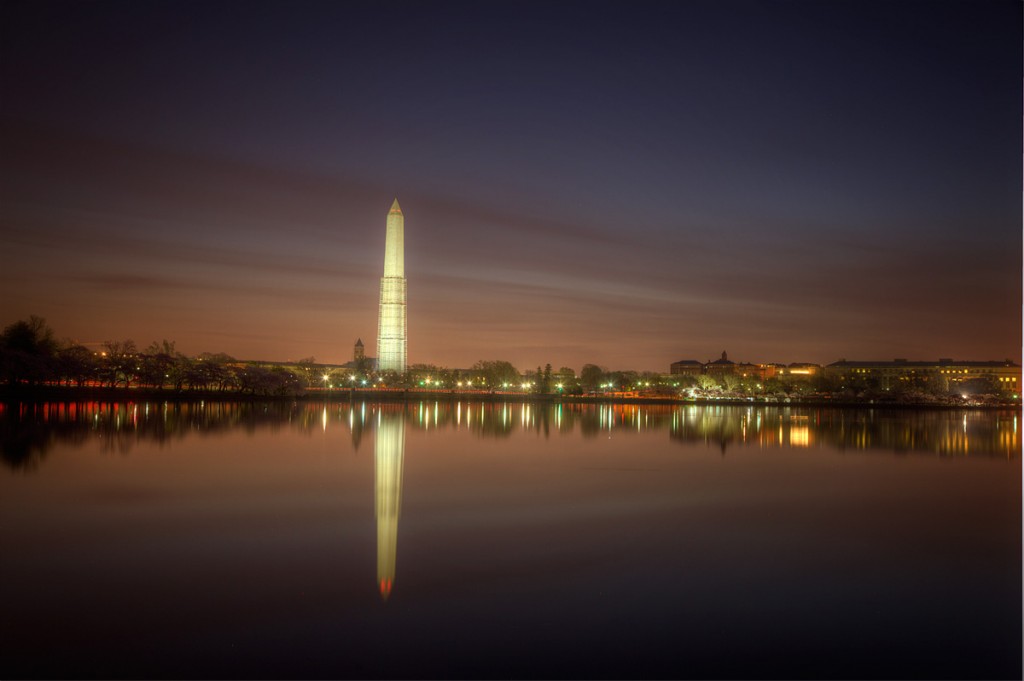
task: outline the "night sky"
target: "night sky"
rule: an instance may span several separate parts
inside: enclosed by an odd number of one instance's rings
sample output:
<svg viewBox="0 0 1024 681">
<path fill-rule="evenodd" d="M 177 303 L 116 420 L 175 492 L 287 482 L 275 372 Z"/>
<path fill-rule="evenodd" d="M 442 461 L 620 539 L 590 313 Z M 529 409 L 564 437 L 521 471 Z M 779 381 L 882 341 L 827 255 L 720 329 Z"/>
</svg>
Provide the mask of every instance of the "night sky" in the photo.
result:
<svg viewBox="0 0 1024 681">
<path fill-rule="evenodd" d="M 374 353 L 387 210 L 396 195 L 404 211 L 410 362 L 465 367 L 480 359 L 508 359 L 522 370 L 544 364 L 666 371 L 673 360 L 715 358 L 725 349 L 733 361 L 824 362 L 846 359 L 1021 359 L 1022 11 L 1021 2 L 475 2 L 125 2 L 4 2 L 0 22 L 0 326 L 34 314 L 45 317 L 58 334 L 89 344 L 131 338 L 141 347 L 166 337 L 185 353 L 224 352 L 243 359 L 348 361 L 357 337 Z"/>
</svg>

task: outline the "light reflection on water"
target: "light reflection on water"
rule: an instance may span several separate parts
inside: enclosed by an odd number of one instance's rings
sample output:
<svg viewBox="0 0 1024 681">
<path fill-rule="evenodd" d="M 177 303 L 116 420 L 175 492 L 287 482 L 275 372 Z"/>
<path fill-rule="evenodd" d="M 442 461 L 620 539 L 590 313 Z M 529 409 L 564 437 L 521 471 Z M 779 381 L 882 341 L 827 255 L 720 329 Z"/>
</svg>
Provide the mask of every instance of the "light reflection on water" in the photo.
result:
<svg viewBox="0 0 1024 681">
<path fill-rule="evenodd" d="M 398 523 L 401 506 L 402 476 L 405 447 L 405 415 L 403 411 L 382 409 L 378 412 L 374 462 L 375 474 L 375 503 L 377 530 L 377 581 L 382 599 L 386 600 L 390 595 L 394 584 L 397 549 Z"/>
<path fill-rule="evenodd" d="M 2 406 L 0 427 L 5 473 L 0 476 L 0 541 L 8 552 L 0 565 L 0 633 L 11 645 L 9 676 L 566 677 L 995 676 L 1019 673 L 1020 449 L 1017 414 L 1011 411 L 829 409 L 819 408 L 549 404 L 431 400 L 413 403 L 75 403 Z"/>
<path fill-rule="evenodd" d="M 673 441 L 717 446 L 723 454 L 732 446 L 754 446 L 763 448 L 828 446 L 840 449 L 927 452 L 947 456 L 996 456 L 1011 458 L 1021 453 L 1018 416 L 1015 410 L 907 410 L 852 408 L 628 405 L 618 404 L 567 404 L 454 401 L 422 401 L 414 403 L 390 403 L 386 409 L 402 411 L 410 428 L 427 431 L 441 429 L 467 430 L 480 437 L 507 437 L 520 430 L 547 437 L 577 433 L 585 438 L 664 430 Z M 325 433 L 334 428 L 345 428 L 357 449 L 370 418 L 383 407 L 378 403 L 290 403 L 274 402 L 122 403 L 84 402 L 76 403 L 0 404 L 0 439 L 4 464 L 13 469 L 29 470 L 38 464 L 55 441 L 74 443 L 99 435 L 106 449 L 126 453 L 137 440 L 167 441 L 193 434 L 207 434 L 235 429 L 288 428 L 307 431 L 317 427 Z"/>
</svg>

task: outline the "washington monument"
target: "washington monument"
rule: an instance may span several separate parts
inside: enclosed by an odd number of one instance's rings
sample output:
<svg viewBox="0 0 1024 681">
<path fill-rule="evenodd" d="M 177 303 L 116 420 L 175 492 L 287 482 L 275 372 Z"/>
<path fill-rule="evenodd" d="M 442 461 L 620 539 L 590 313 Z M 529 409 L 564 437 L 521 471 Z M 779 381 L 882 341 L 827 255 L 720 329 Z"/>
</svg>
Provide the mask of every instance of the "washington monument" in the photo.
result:
<svg viewBox="0 0 1024 681">
<path fill-rule="evenodd" d="M 407 325 L 406 308 L 407 284 L 404 272 L 404 218 L 396 197 L 387 216 L 384 268 L 383 276 L 381 280 L 379 318 L 377 340 L 378 370 L 405 373 L 407 358 Z"/>
</svg>

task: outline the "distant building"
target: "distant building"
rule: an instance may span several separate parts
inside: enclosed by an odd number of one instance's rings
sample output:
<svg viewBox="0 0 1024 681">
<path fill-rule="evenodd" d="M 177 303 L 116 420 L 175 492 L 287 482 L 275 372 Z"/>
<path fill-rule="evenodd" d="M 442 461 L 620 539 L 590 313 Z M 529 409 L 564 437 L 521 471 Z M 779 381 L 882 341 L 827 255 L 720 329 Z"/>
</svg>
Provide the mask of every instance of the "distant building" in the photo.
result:
<svg viewBox="0 0 1024 681">
<path fill-rule="evenodd" d="M 727 358 L 727 353 L 723 351 L 720 359 L 714 361 L 710 361 L 704 365 L 705 374 L 720 375 L 730 373 L 734 373 L 736 364 Z"/>
<path fill-rule="evenodd" d="M 774 375 L 774 369 L 771 365 L 757 364 L 743 362 L 734 365 L 733 369 L 733 373 L 744 378 L 752 378 L 760 380 L 764 380 L 769 377 Z"/>
<path fill-rule="evenodd" d="M 1019 393 L 1021 382 L 1021 366 L 1008 359 L 1003 361 L 967 361 L 944 358 L 934 361 L 910 361 L 898 358 L 891 361 L 850 361 L 843 359 L 828 365 L 822 369 L 824 375 L 840 379 L 868 378 L 877 380 L 883 388 L 892 387 L 896 381 L 908 381 L 918 378 L 926 379 L 933 376 L 944 378 L 952 385 L 974 379 L 989 378 L 999 387 Z"/>
<path fill-rule="evenodd" d="M 703 364 L 696 360 L 681 360 L 670 364 L 670 375 L 699 375 L 703 373 Z"/>
<path fill-rule="evenodd" d="M 807 376 L 813 376 L 818 374 L 821 370 L 821 366 L 816 364 L 808 363 L 792 363 L 785 367 L 783 373 L 788 375 Z"/>
<path fill-rule="evenodd" d="M 681 360 L 670 364 L 670 375 L 687 375 L 694 376 L 704 374 L 719 376 L 725 374 L 734 374 L 747 378 L 754 378 L 762 380 L 776 376 L 777 368 L 785 365 L 768 364 L 736 363 L 728 359 L 727 353 L 723 351 L 721 357 L 717 360 L 702 363 L 696 360 Z"/>
<path fill-rule="evenodd" d="M 352 371 L 377 371 L 377 359 L 372 357 L 365 356 L 365 347 L 360 337 L 353 346 L 353 359 L 339 366 Z"/>
</svg>

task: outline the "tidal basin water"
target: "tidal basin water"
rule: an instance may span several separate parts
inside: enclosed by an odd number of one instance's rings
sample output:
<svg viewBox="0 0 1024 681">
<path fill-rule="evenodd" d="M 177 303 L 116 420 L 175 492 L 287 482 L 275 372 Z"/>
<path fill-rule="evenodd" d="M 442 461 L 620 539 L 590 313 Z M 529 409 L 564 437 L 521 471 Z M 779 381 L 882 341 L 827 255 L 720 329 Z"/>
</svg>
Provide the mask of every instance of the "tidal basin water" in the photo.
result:
<svg viewBox="0 0 1024 681">
<path fill-rule="evenodd" d="M 1019 416 L 1015 411 L 897 410 L 753 407 L 533 404 L 451 401 L 382 404 L 343 401 L 330 403 L 94 403 L 0 404 L 0 677 L 496 677 L 1019 678 L 1021 671 L 1021 449 Z"/>
</svg>

